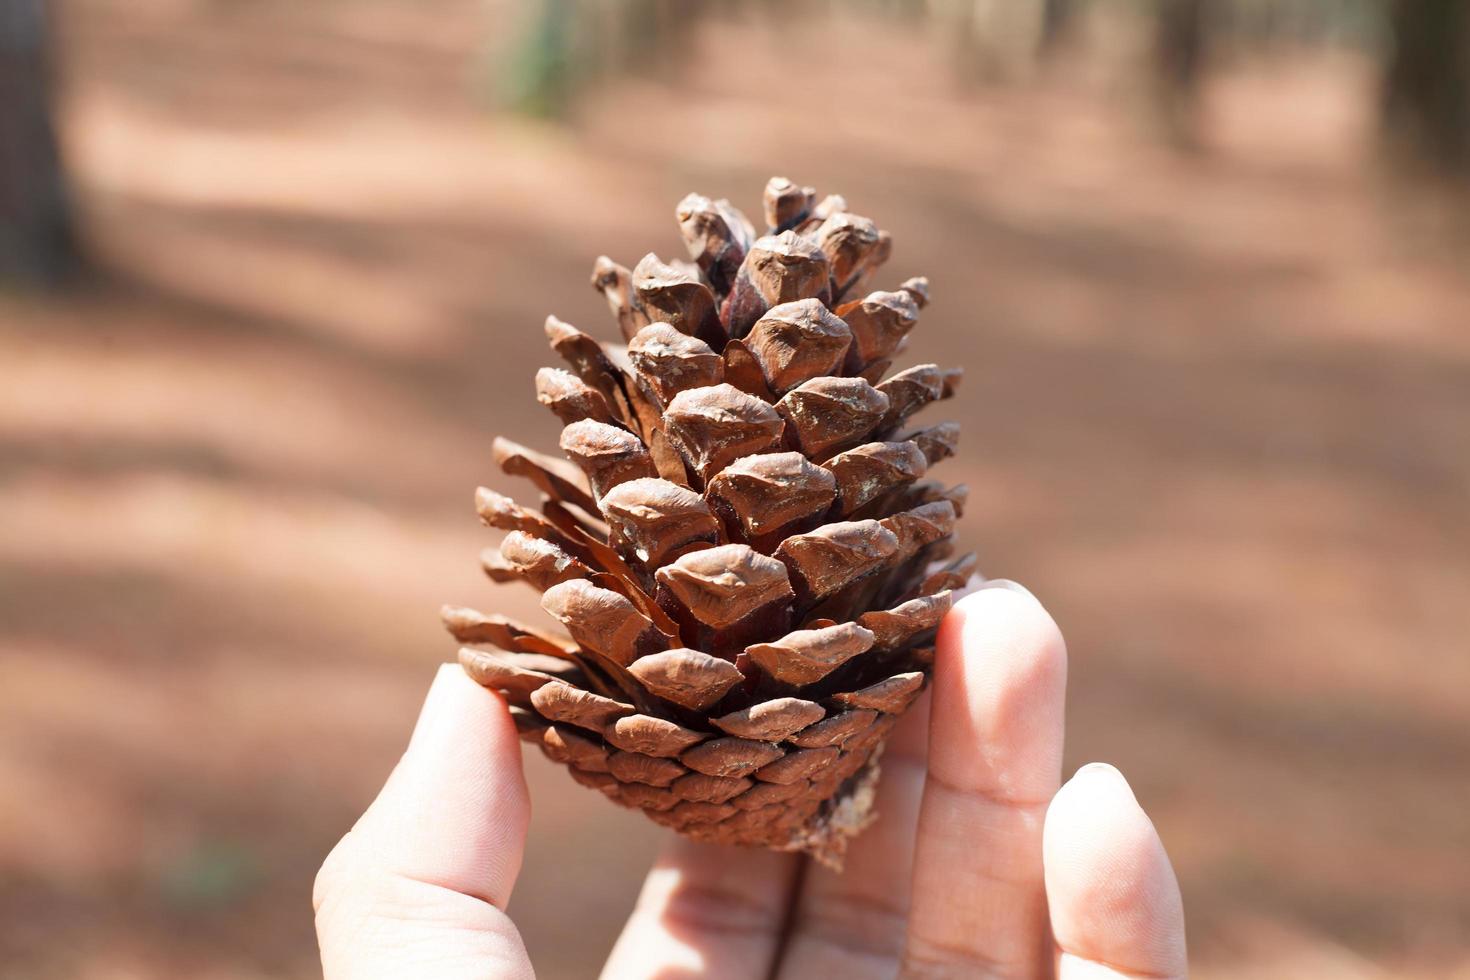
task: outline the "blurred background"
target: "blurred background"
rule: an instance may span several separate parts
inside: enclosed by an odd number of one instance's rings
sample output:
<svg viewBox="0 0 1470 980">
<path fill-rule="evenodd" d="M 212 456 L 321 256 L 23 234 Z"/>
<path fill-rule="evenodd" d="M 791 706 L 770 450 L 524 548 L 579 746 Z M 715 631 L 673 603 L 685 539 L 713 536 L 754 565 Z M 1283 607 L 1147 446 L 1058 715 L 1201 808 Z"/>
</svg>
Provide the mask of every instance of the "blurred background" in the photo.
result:
<svg viewBox="0 0 1470 980">
<path fill-rule="evenodd" d="M 943 475 L 973 488 L 963 531 L 987 574 L 1023 580 L 1055 611 L 1073 653 L 1068 767 L 1103 758 L 1121 766 L 1158 824 L 1182 878 L 1199 978 L 1470 977 L 1470 5 L 1453 0 L 723 0 L 541 0 L 6 0 L 0 7 L 0 758 L 0 975 L 8 978 L 308 978 L 317 972 L 308 893 L 318 862 L 374 794 L 402 747 L 435 666 L 454 652 L 436 619 L 443 600 L 537 619 L 534 595 L 482 582 L 475 555 L 489 541 L 470 505 L 476 483 L 520 492 L 490 464 L 493 434 L 554 447 L 557 426 L 532 396 L 547 312 L 611 337 L 605 305 L 586 283 L 595 256 L 680 255 L 672 207 L 688 190 L 728 197 L 753 214 L 773 173 L 839 193 L 895 235 L 889 283 L 923 272 L 935 289 L 911 356 L 966 366 L 963 451 Z M 628 908 L 660 833 L 535 758 L 528 759 L 536 810 L 530 852 L 511 909 L 545 978 L 592 976 Z"/>
</svg>

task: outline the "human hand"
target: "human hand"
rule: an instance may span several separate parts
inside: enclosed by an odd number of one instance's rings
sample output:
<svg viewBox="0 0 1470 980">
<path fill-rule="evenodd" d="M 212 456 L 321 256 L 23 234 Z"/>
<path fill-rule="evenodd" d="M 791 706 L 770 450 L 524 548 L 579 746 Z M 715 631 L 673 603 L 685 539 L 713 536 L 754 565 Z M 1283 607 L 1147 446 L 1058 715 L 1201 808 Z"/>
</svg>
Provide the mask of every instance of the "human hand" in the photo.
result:
<svg viewBox="0 0 1470 980">
<path fill-rule="evenodd" d="M 1036 600 L 1021 587 L 996 580 L 957 603 L 938 634 L 933 690 L 903 718 L 883 756 L 876 823 L 850 845 L 845 873 L 836 874 L 795 855 L 721 847 L 674 838 L 649 875 L 638 903 L 602 974 L 605 980 L 642 978 L 973 977 L 1089 979 L 1185 976 L 1184 917 L 1177 883 L 1159 839 L 1122 776 L 1108 765 L 1086 765 L 1060 790 L 1066 663 L 1061 633 Z M 519 869 L 529 809 L 517 738 L 503 701 L 448 665 L 435 680 L 408 749 L 378 798 L 327 858 L 317 878 L 314 901 L 326 980 L 532 977 L 532 966 L 505 907 Z"/>
</svg>

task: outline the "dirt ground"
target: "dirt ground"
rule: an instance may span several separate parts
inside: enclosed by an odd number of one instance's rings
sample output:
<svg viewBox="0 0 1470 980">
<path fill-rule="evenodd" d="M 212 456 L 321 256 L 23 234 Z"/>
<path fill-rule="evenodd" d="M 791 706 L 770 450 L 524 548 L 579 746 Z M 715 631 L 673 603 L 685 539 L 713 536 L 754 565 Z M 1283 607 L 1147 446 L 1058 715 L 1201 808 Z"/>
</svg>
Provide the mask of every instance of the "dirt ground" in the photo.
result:
<svg viewBox="0 0 1470 980">
<path fill-rule="evenodd" d="M 676 254 L 673 202 L 693 188 L 751 207 L 772 172 L 841 192 L 895 234 L 891 280 L 925 272 L 935 288 L 912 354 L 970 369 L 952 414 L 966 423 L 964 452 L 947 473 L 973 489 L 964 531 L 987 573 L 1023 580 L 1054 609 L 1072 650 L 1068 767 L 1105 758 L 1127 772 L 1172 852 L 1184 887 L 1199 978 L 1470 977 L 1470 284 L 1465 205 L 1384 175 L 1372 161 L 1369 75 L 1351 60 L 1293 58 L 1234 70 L 1210 87 L 1203 152 L 1182 155 L 1154 138 L 1127 89 L 1062 75 L 1011 88 L 960 92 L 931 41 L 888 27 L 813 22 L 799 28 L 802 71 L 774 71 L 792 41 L 750 24 L 704 34 L 679 88 L 644 79 L 601 86 L 571 129 L 507 119 L 487 111 L 478 80 L 505 20 L 476 1 L 74 0 L 64 4 L 68 146 L 100 275 L 66 299 L 0 295 L 0 973 L 9 978 L 297 978 L 316 972 L 308 893 L 316 864 L 373 795 L 401 748 L 435 665 L 453 653 L 436 620 L 443 600 L 538 617 L 533 595 L 482 582 L 471 492 L 479 482 L 513 490 L 488 459 L 494 433 L 554 446 L 556 427 L 531 396 L 547 312 L 600 332 L 611 327 L 586 279 L 595 255 Z M 513 909 L 544 977 L 590 977 L 623 917 L 660 834 L 531 759 L 536 819 Z"/>
</svg>

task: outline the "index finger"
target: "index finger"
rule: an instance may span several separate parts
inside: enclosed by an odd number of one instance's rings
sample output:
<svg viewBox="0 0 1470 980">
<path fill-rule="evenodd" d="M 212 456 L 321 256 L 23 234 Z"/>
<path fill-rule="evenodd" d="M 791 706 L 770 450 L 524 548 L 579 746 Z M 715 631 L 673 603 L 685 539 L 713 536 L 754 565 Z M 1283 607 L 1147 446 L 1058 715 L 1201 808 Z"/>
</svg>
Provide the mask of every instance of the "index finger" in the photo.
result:
<svg viewBox="0 0 1470 980">
<path fill-rule="evenodd" d="M 1032 595 L 1012 582 L 992 582 L 959 602 L 941 626 L 937 641 L 927 781 L 920 816 L 905 964 L 906 976 L 1043 976 L 1051 959 L 1042 865 L 1042 829 L 1045 811 L 1060 782 L 1066 666 L 1065 647 L 1056 624 Z"/>
</svg>

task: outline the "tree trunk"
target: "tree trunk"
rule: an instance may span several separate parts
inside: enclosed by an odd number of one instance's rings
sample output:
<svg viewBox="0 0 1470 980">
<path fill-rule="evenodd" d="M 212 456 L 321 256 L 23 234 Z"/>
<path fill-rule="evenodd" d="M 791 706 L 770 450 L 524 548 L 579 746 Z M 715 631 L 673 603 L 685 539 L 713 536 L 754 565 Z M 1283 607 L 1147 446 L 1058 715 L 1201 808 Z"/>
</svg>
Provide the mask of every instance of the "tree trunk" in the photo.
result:
<svg viewBox="0 0 1470 980">
<path fill-rule="evenodd" d="M 1066 38 L 1079 4 L 1076 0 L 1043 0 L 1039 47 L 1042 54 L 1047 55 L 1057 50 Z"/>
<path fill-rule="evenodd" d="M 1394 45 L 1385 76 L 1384 107 L 1386 133 L 1392 142 L 1438 167 L 1457 172 L 1470 172 L 1470 6 L 1463 0 L 1391 0 L 1389 13 Z"/>
<path fill-rule="evenodd" d="M 60 281 L 75 268 L 75 253 L 68 196 L 51 116 L 52 105 L 46 25 L 42 0 L 5 0 L 0 5 L 0 279 L 47 284 Z"/>
<path fill-rule="evenodd" d="M 1209 5 L 1208 0 L 1158 0 L 1155 15 L 1155 53 L 1158 90 L 1166 124 L 1172 136 L 1181 143 L 1194 144 L 1199 94 L 1205 62 Z"/>
</svg>

